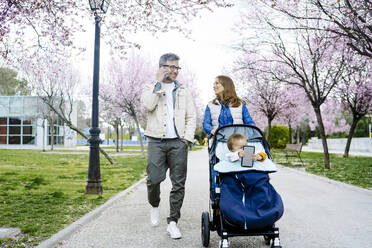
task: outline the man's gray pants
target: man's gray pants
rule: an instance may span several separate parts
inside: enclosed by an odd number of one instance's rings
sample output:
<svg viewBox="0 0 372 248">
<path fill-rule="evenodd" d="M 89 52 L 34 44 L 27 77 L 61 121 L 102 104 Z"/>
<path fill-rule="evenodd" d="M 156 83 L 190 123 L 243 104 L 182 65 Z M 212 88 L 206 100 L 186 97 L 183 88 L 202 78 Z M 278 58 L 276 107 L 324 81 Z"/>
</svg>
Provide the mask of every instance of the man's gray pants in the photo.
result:
<svg viewBox="0 0 372 248">
<path fill-rule="evenodd" d="M 170 178 L 172 183 L 172 187 L 169 198 L 170 206 L 170 214 L 166 222 L 174 221 L 177 223 L 180 216 L 180 210 L 182 206 L 185 192 L 185 186 L 187 170 L 187 147 L 185 143 L 179 139 L 162 139 L 154 142 L 150 141 L 148 147 L 147 172 L 147 179 L 148 201 L 154 207 L 158 207 L 160 202 L 160 183 L 165 180 L 168 167 L 170 171 Z"/>
</svg>

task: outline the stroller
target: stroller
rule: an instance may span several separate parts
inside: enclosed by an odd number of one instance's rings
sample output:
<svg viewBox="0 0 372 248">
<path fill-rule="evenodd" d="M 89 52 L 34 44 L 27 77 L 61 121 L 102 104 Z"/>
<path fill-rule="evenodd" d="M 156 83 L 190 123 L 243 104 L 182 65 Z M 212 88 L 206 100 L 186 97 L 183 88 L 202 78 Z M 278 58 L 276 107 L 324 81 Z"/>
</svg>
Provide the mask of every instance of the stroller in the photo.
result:
<svg viewBox="0 0 372 248">
<path fill-rule="evenodd" d="M 203 246 L 208 248 L 210 239 L 210 231 L 216 231 L 221 238 L 219 245 L 220 248 L 229 248 L 230 244 L 228 238 L 236 236 L 263 236 L 266 246 L 271 244 L 271 248 L 281 248 L 279 236 L 279 228 L 275 227 L 275 223 L 282 215 L 284 210 L 282 200 L 273 187 L 269 183 L 268 171 L 264 172 L 252 169 L 247 171 L 224 173 L 215 171 L 214 166 L 222 159 L 219 152 L 221 146 L 225 145 L 229 136 L 234 133 L 243 133 L 247 138 L 248 143 L 255 142 L 262 147 L 267 155 L 267 159 L 272 159 L 269 146 L 261 130 L 254 126 L 239 124 L 237 125 L 229 125 L 223 126 L 217 129 L 214 136 L 209 141 L 208 151 L 209 153 L 209 164 L 210 198 L 209 211 L 202 212 L 201 225 L 201 237 Z"/>
</svg>

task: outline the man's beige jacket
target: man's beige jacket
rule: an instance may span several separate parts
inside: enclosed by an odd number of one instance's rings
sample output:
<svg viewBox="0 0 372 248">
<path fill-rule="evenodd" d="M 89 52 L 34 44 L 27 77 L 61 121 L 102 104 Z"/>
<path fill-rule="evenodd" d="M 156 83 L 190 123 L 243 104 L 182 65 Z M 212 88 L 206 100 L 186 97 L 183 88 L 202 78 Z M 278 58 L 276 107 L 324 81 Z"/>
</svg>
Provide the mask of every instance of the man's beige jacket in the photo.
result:
<svg viewBox="0 0 372 248">
<path fill-rule="evenodd" d="M 161 88 L 161 84 L 156 82 L 144 86 L 141 98 L 141 103 L 147 111 L 147 125 L 145 135 L 154 138 L 165 138 L 166 130 L 167 109 L 165 91 Z M 192 97 L 188 90 L 181 84 L 177 81 L 175 81 L 175 89 L 173 93 L 174 113 L 174 120 L 176 131 L 180 138 L 188 140 L 190 142 L 194 142 L 194 134 L 196 126 L 196 115 Z M 159 87 L 161 89 L 154 89 Z"/>
</svg>

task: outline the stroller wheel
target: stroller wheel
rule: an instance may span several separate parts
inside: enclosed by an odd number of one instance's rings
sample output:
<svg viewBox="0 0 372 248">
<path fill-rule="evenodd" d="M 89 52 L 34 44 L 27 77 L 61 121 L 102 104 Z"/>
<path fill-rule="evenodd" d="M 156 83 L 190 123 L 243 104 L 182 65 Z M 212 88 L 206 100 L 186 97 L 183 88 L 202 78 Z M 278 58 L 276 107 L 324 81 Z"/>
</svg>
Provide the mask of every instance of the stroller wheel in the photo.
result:
<svg viewBox="0 0 372 248">
<path fill-rule="evenodd" d="M 201 235 L 202 243 L 204 247 L 208 247 L 209 246 L 210 236 L 210 228 L 209 213 L 206 211 L 202 213 L 201 224 Z"/>
</svg>

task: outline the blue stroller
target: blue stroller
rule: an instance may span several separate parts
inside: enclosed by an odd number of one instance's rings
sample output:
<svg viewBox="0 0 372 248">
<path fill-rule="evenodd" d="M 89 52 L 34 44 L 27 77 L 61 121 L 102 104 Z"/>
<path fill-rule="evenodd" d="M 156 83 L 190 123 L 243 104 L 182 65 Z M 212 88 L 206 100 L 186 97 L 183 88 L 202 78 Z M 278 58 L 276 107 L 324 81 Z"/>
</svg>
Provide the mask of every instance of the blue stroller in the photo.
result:
<svg viewBox="0 0 372 248">
<path fill-rule="evenodd" d="M 244 167 L 244 171 L 215 171 L 214 166 L 222 160 L 222 156 L 227 148 L 226 142 L 230 135 L 234 133 L 243 133 L 247 138 L 248 144 L 256 147 L 260 146 L 267 155 L 267 162 L 276 168 L 272 162 L 269 145 L 260 129 L 256 127 L 242 124 L 224 126 L 217 129 L 214 136 L 209 141 L 209 145 L 208 150 L 209 154 L 210 206 L 209 211 L 202 212 L 201 225 L 201 238 L 204 247 L 208 247 L 210 239 L 210 231 L 216 231 L 221 238 L 219 245 L 220 248 L 229 248 L 230 244 L 228 238 L 236 236 L 263 236 L 266 245 L 271 245 L 271 248 L 281 248 L 279 236 L 279 228 L 275 227 L 275 223 L 282 216 L 284 209 L 281 198 L 270 183 L 268 173 L 276 171 L 269 166 L 262 170 L 265 166 L 255 166 L 251 168 Z"/>
</svg>

